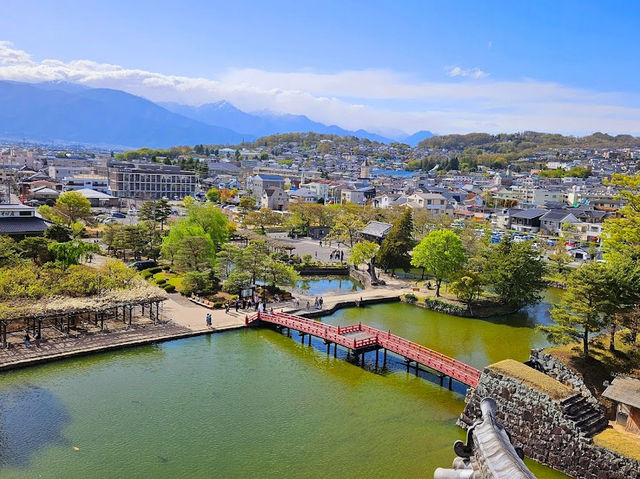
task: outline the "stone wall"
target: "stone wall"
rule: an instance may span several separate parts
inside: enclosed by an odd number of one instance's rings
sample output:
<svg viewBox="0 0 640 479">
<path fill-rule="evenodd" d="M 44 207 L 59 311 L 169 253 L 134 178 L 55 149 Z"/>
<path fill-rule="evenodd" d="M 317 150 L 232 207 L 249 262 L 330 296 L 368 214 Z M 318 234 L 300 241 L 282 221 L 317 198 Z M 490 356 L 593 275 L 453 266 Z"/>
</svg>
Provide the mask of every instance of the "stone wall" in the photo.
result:
<svg viewBox="0 0 640 479">
<path fill-rule="evenodd" d="M 502 423 L 509 432 L 515 445 L 521 445 L 526 456 L 576 478 L 585 479 L 640 479 L 640 462 L 624 457 L 606 449 L 594 445 L 589 433 L 601 429 L 600 425 L 607 422 L 604 416 L 598 417 L 597 410 L 583 400 L 579 394 L 571 395 L 567 398 L 553 399 L 548 395 L 520 381 L 488 367 L 483 373 L 477 388 L 468 390 L 465 400 L 467 404 L 458 424 L 465 428 L 481 417 L 480 402 L 484 397 L 493 397 L 497 403 L 497 420 Z M 582 424 L 586 414 L 590 414 L 589 424 L 596 425 L 591 429 Z M 591 412 L 572 411 L 577 403 Z"/>
<path fill-rule="evenodd" d="M 546 353 L 539 349 L 535 349 L 531 351 L 529 362 L 537 369 L 549 376 L 579 392 L 590 402 L 594 405 L 598 403 L 596 399 L 584 383 L 581 376 L 551 355 Z"/>
</svg>

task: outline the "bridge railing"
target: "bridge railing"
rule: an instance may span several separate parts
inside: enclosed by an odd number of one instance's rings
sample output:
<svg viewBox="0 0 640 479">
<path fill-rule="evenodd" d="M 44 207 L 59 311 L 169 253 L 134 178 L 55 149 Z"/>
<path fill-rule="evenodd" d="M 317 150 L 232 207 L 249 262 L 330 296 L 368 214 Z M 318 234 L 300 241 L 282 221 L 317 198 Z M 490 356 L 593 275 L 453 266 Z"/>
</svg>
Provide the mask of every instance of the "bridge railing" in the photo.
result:
<svg viewBox="0 0 640 479">
<path fill-rule="evenodd" d="M 377 345 L 411 360 L 418 362 L 473 387 L 477 386 L 481 372 L 477 369 L 462 362 L 431 349 L 396 335 L 360 323 L 343 327 L 330 325 L 294 315 L 280 312 L 275 313 L 257 313 L 247 318 L 247 324 L 258 319 L 290 328 L 325 339 L 349 348 L 354 349 Z M 343 335 L 361 330 L 371 336 L 367 338 L 356 339 Z"/>
</svg>

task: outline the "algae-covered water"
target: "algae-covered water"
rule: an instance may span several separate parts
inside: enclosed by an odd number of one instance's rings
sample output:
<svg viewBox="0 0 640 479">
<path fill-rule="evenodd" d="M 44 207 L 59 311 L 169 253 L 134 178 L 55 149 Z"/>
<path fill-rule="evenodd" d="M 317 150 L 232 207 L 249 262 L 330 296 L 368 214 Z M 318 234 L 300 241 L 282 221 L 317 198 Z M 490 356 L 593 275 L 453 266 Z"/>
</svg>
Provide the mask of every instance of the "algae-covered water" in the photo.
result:
<svg viewBox="0 0 640 479">
<path fill-rule="evenodd" d="M 464 435 L 454 424 L 464 405 L 461 386 L 451 391 L 441 387 L 427 373 L 418 378 L 404 370 L 399 360 L 389 360 L 389 369 L 382 374 L 372 371 L 370 356 L 364 368 L 345 362 L 342 352 L 337 359 L 327 355 L 322 342 L 314 341 L 311 348 L 269 329 L 240 330 L 58 362 L 2 374 L 0 385 L 0 477 L 9 479 L 58 478 L 70 479 L 115 478 L 165 479 L 186 478 L 431 478 L 436 467 L 449 466 L 454 456 L 451 443 Z M 528 315 L 493 321 L 470 320 L 441 315 L 402 304 L 391 304 L 339 311 L 325 321 L 345 323 L 361 320 L 407 337 L 480 367 L 508 356 L 526 360 L 529 348 L 546 344 L 543 336 L 533 331 L 533 325 L 544 318 L 544 306 Z M 529 462 L 540 479 L 565 476 Z"/>
</svg>

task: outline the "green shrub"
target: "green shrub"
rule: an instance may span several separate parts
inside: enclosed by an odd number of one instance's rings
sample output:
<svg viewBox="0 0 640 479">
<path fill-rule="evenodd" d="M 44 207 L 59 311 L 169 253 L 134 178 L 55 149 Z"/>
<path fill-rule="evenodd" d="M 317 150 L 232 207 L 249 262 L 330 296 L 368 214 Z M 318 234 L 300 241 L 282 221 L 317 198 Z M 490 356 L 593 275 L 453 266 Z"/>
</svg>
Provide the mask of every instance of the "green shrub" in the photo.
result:
<svg viewBox="0 0 640 479">
<path fill-rule="evenodd" d="M 152 267 L 154 268 L 149 268 L 148 271 L 153 275 L 154 275 L 162 271 L 162 268 L 160 267 Z M 147 271 L 146 269 L 145 271 Z"/>
<path fill-rule="evenodd" d="M 168 293 L 172 293 L 176 291 L 176 289 L 174 285 L 169 284 L 165 284 L 161 287 Z"/>
<path fill-rule="evenodd" d="M 153 276 L 153 274 L 147 269 L 141 271 L 141 274 L 144 279 L 147 279 Z"/>
<path fill-rule="evenodd" d="M 221 302 L 215 302 L 213 306 L 217 309 L 221 309 L 223 307 L 223 303 Z"/>
<path fill-rule="evenodd" d="M 403 296 L 407 299 L 407 300 L 411 302 L 415 302 L 417 301 L 417 297 L 412 293 L 408 293 Z"/>
<path fill-rule="evenodd" d="M 467 308 L 454 304 L 449 303 L 438 299 L 430 298 L 425 298 L 424 302 L 427 308 L 435 311 L 453 315 L 464 316 L 468 314 Z"/>
<path fill-rule="evenodd" d="M 156 280 L 156 284 L 160 286 L 165 284 L 167 283 L 167 279 L 163 278 Z"/>
<path fill-rule="evenodd" d="M 170 271 L 171 267 L 168 265 L 164 265 L 163 267 L 162 265 L 162 270 L 166 271 Z"/>
</svg>

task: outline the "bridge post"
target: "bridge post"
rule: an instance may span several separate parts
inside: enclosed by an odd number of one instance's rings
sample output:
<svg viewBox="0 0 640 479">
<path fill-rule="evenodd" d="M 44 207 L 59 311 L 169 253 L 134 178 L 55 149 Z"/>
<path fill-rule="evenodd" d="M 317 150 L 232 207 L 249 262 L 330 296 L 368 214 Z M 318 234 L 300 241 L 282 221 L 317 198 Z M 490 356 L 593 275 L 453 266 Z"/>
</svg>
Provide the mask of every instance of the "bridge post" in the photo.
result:
<svg viewBox="0 0 640 479">
<path fill-rule="evenodd" d="M 387 357 L 387 349 L 385 348 L 383 352 L 383 368 L 386 367 Z"/>
<path fill-rule="evenodd" d="M 378 369 L 379 351 L 379 349 L 376 349 L 375 354 L 375 366 L 376 370 Z"/>
<path fill-rule="evenodd" d="M 330 353 L 331 343 L 329 342 L 327 342 L 327 355 L 331 354 Z"/>
<path fill-rule="evenodd" d="M 448 388 L 451 392 L 452 388 L 452 378 L 453 377 L 449 376 L 449 381 Z"/>
<path fill-rule="evenodd" d="M 335 343 L 334 346 L 334 358 L 338 357 L 337 356 L 337 351 L 338 343 Z"/>
<path fill-rule="evenodd" d="M 418 376 L 419 376 L 419 364 L 416 360 L 415 365 L 415 375 Z"/>
<path fill-rule="evenodd" d="M 440 385 L 441 387 L 443 386 L 443 382 L 445 375 L 443 374 L 439 374 Z"/>
<path fill-rule="evenodd" d="M 311 346 L 311 340 L 312 336 L 310 333 L 308 336 L 308 345 Z"/>
<path fill-rule="evenodd" d="M 410 363 L 409 359 L 407 358 L 405 358 L 407 373 L 409 373 Z"/>
</svg>

